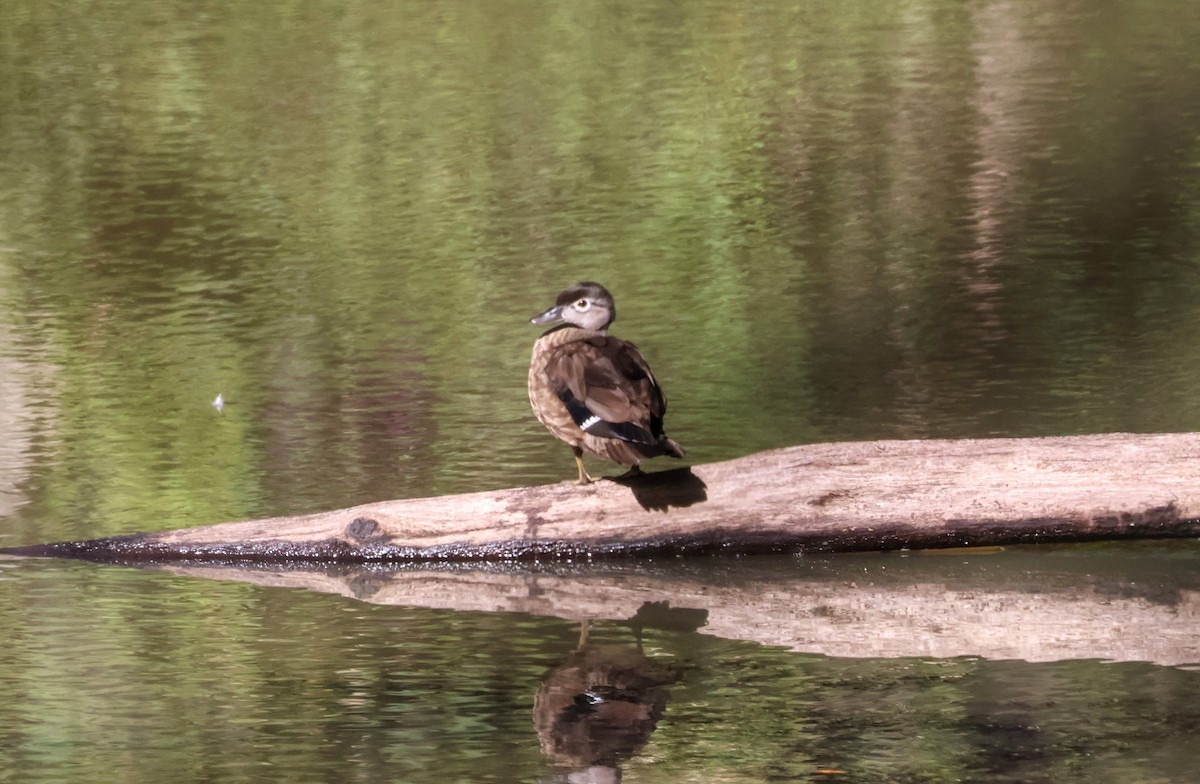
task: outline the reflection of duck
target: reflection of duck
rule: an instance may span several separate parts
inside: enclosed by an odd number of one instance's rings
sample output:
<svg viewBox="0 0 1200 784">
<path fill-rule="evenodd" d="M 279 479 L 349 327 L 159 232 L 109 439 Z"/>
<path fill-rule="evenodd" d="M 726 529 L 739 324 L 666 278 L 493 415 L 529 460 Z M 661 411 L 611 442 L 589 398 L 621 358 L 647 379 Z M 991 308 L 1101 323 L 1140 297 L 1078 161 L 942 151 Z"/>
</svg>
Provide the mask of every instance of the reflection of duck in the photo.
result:
<svg viewBox="0 0 1200 784">
<path fill-rule="evenodd" d="M 619 763 L 631 757 L 646 743 L 661 717 L 667 701 L 667 687 L 680 679 L 677 670 L 656 662 L 631 646 L 598 646 L 578 649 L 544 681 L 535 698 L 533 714 L 543 753 L 552 764 L 573 770 L 567 777 L 572 782 L 607 782 L 620 780 Z"/>
<path fill-rule="evenodd" d="M 565 323 L 544 333 L 534 344 L 528 380 L 529 399 L 537 417 L 555 437 L 571 446 L 578 468 L 580 485 L 592 482 L 581 461 L 584 450 L 630 468 L 630 474 L 638 473 L 641 460 L 663 454 L 683 458 L 683 449 L 662 431 L 667 402 L 644 357 L 633 344 L 608 335 L 607 328 L 615 319 L 615 304 L 609 292 L 596 282 L 579 282 L 560 293 L 554 306 L 530 320 L 533 324 Z"/>
</svg>

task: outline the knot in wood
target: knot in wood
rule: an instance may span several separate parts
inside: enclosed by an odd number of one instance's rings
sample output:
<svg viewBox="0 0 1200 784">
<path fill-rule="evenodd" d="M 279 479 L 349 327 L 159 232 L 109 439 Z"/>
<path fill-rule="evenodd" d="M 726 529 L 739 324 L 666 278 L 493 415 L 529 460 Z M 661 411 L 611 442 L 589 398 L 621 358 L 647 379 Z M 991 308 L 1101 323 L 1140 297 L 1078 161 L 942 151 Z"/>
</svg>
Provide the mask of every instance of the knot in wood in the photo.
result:
<svg viewBox="0 0 1200 784">
<path fill-rule="evenodd" d="M 345 528 L 345 535 L 352 540 L 367 540 L 378 538 L 380 525 L 376 520 L 365 517 L 357 517 Z"/>
</svg>

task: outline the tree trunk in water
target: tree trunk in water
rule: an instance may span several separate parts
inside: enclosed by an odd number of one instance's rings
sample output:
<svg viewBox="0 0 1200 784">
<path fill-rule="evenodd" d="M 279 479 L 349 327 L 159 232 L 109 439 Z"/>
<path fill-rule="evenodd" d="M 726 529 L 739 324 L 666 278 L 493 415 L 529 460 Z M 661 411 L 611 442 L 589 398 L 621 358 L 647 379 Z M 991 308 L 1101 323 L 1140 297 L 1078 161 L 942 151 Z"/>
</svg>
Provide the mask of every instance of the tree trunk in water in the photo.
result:
<svg viewBox="0 0 1200 784">
<path fill-rule="evenodd" d="M 7 553 L 82 557 L 99 560 L 322 561 L 542 560 L 707 553 L 814 552 L 909 549 L 1200 535 L 1200 433 L 1142 435 L 1122 434 L 1022 439 L 892 441 L 819 444 L 778 449 L 728 461 L 579 486 L 569 483 L 440 497 L 382 502 L 311 515 L 229 523 L 107 539 L 12 548 Z"/>
</svg>

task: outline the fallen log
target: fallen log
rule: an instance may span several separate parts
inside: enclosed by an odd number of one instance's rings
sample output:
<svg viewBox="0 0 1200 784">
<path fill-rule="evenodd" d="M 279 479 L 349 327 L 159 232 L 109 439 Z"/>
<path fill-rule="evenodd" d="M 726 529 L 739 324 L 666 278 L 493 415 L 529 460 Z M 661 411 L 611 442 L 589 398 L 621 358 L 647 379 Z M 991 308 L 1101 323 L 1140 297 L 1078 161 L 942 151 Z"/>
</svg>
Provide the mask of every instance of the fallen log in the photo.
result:
<svg viewBox="0 0 1200 784">
<path fill-rule="evenodd" d="M 892 441 L 814 444 L 768 451 L 733 460 L 578 486 L 570 483 L 376 503 L 309 515 L 227 523 L 112 538 L 7 549 L 12 554 L 79 557 L 100 560 L 332 561 L 537 560 L 718 553 L 863 551 L 1200 535 L 1200 433 L 1179 434 L 1118 434 L 1022 439 Z"/>
</svg>

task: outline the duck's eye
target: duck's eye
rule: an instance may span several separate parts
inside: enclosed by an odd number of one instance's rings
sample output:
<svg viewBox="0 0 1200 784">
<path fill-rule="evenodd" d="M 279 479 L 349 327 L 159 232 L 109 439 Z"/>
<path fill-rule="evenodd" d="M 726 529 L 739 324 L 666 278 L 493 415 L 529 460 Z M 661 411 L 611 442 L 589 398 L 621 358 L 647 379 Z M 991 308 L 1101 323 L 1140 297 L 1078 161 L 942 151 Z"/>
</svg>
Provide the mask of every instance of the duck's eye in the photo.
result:
<svg viewBox="0 0 1200 784">
<path fill-rule="evenodd" d="M 590 302 L 586 299 L 582 299 L 577 301 L 574 306 L 576 310 L 582 311 L 586 311 L 590 306 Z"/>
</svg>

